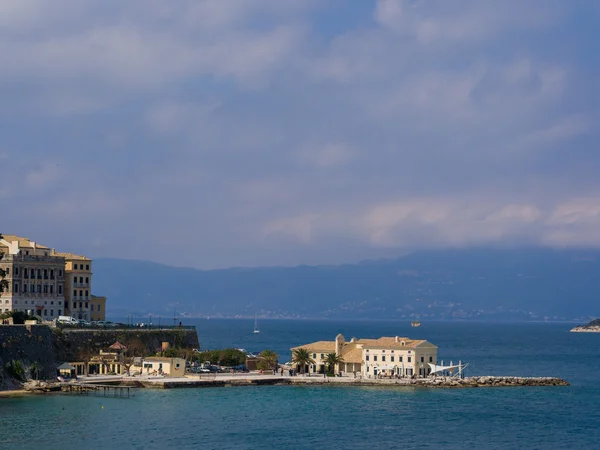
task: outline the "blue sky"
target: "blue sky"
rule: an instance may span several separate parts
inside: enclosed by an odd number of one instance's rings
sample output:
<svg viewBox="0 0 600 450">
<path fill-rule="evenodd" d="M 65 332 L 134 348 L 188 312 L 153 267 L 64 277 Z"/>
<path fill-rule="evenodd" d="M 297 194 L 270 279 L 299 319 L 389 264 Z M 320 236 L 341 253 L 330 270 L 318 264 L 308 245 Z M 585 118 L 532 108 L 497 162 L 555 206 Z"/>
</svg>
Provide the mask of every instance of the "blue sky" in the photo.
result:
<svg viewBox="0 0 600 450">
<path fill-rule="evenodd" d="M 3 0 L 0 4 L 0 146 L 2 219 L 0 231 L 24 235 L 50 246 L 95 257 L 135 258 L 205 268 L 250 265 L 352 262 L 367 258 L 388 257 L 419 248 L 534 245 L 558 247 L 600 247 L 599 129 L 600 3 L 594 1 L 290 0 L 129 0 Z"/>
</svg>

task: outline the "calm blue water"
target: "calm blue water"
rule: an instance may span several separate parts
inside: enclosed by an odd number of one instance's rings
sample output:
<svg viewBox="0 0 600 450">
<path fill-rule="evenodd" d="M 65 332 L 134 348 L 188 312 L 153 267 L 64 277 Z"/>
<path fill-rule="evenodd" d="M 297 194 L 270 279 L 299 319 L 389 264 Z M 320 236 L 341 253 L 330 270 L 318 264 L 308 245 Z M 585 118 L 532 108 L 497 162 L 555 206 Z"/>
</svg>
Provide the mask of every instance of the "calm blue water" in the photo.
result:
<svg viewBox="0 0 600 450">
<path fill-rule="evenodd" d="M 261 334 L 252 334 L 253 320 L 210 320 L 196 321 L 202 348 L 239 347 L 255 351 L 270 348 L 281 354 L 281 361 L 289 360 L 289 347 L 316 340 L 331 339 L 340 331 L 347 338 L 398 335 L 427 339 L 438 345 L 440 358 L 469 361 L 470 374 L 560 376 L 572 382 L 570 387 L 538 388 L 503 388 L 446 390 L 334 387 L 291 387 L 287 386 L 172 390 L 162 391 L 140 390 L 134 399 L 54 396 L 7 399 L 0 399 L 0 448 L 216 448 L 220 449 L 283 448 L 505 448 L 509 449 L 600 448 L 600 334 L 569 333 L 569 324 L 426 323 L 420 328 L 410 328 L 408 324 L 395 322 L 260 321 Z"/>
</svg>

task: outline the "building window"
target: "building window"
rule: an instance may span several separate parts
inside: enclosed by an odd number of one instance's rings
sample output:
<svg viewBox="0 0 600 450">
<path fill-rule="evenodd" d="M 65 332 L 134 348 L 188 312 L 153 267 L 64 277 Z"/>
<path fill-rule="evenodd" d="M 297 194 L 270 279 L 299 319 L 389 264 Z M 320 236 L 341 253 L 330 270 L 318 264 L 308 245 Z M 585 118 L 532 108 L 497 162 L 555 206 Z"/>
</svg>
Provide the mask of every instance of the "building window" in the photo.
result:
<svg viewBox="0 0 600 450">
<path fill-rule="evenodd" d="M 58 293 L 61 294 L 62 294 L 62 285 L 59 285 L 58 288 Z"/>
<path fill-rule="evenodd" d="M 51 301 L 50 304 L 53 305 L 54 305 L 54 301 Z"/>
<path fill-rule="evenodd" d="M 35 291 L 35 285 L 31 284 L 30 287 L 30 293 L 34 293 Z"/>
<path fill-rule="evenodd" d="M 89 277 L 86 277 L 85 279 L 85 283 L 88 284 L 89 282 Z"/>
<path fill-rule="evenodd" d="M 48 279 L 48 270 L 46 269 L 44 269 L 44 279 Z"/>
<path fill-rule="evenodd" d="M 50 293 L 52 294 L 54 293 L 54 289 L 53 285 L 50 285 Z"/>
<path fill-rule="evenodd" d="M 384 355 L 382 355 L 382 362 L 385 362 L 386 360 L 386 356 Z"/>
<path fill-rule="evenodd" d="M 16 283 L 14 285 L 14 292 L 17 293 L 19 292 L 19 285 L 20 284 Z"/>
<path fill-rule="evenodd" d="M 86 271 L 89 270 L 89 264 L 87 264 L 86 267 Z"/>
<path fill-rule="evenodd" d="M 101 305 L 98 305 L 97 308 L 98 313 L 101 309 Z"/>
<path fill-rule="evenodd" d="M 62 277 L 63 276 L 63 272 L 61 268 L 59 271 L 59 277 Z"/>
<path fill-rule="evenodd" d="M 400 356 L 399 355 L 398 362 L 403 362 L 403 358 L 404 357 Z"/>
<path fill-rule="evenodd" d="M 85 303 L 85 307 L 87 310 L 88 306 L 88 302 Z"/>
<path fill-rule="evenodd" d="M 366 361 L 369 361 L 369 355 L 366 355 L 365 359 L 366 357 Z"/>
<path fill-rule="evenodd" d="M 429 358 L 429 362 L 433 362 L 433 358 L 431 355 Z"/>
<path fill-rule="evenodd" d="M 94 304 L 91 304 L 90 307 L 90 311 L 92 311 L 93 313 L 94 309 Z"/>
<path fill-rule="evenodd" d="M 42 286 L 41 285 L 37 285 L 37 293 L 41 293 Z"/>
<path fill-rule="evenodd" d="M 48 285 L 44 285 L 43 288 L 43 292 L 47 294 L 48 292 Z"/>
<path fill-rule="evenodd" d="M 52 313 L 55 311 L 51 309 L 50 312 L 50 316 L 51 316 L 55 315 Z"/>
<path fill-rule="evenodd" d="M 55 279 L 54 275 L 54 271 L 52 268 L 50 271 L 50 277 L 51 279 Z"/>
<path fill-rule="evenodd" d="M 316 358 L 316 354 L 317 353 L 313 354 L 313 359 Z"/>
<path fill-rule="evenodd" d="M 38 279 L 42 279 L 42 274 L 41 269 L 37 269 L 37 277 Z"/>
<path fill-rule="evenodd" d="M 83 302 L 79 302 L 79 307 L 80 309 L 83 308 Z"/>
<path fill-rule="evenodd" d="M 89 297 L 89 291 L 87 290 L 86 289 L 85 294 L 86 299 L 90 298 Z"/>
<path fill-rule="evenodd" d="M 77 270 L 78 269 L 78 265 L 76 264 L 74 264 L 74 270 Z"/>
<path fill-rule="evenodd" d="M 15 267 L 14 274 L 18 276 L 19 274 L 19 268 L 17 267 Z"/>
<path fill-rule="evenodd" d="M 410 364 L 411 360 L 411 356 L 408 356 L 407 358 L 407 362 L 409 362 Z"/>
<path fill-rule="evenodd" d="M 83 291 L 81 290 L 79 290 L 79 296 L 82 297 L 83 297 Z"/>
<path fill-rule="evenodd" d="M 58 305 L 62 305 L 62 302 L 60 301 L 58 301 Z"/>
<path fill-rule="evenodd" d="M 28 286 L 29 285 L 25 284 L 23 286 L 23 293 L 27 293 L 28 291 Z"/>
<path fill-rule="evenodd" d="M 377 355 L 374 355 L 373 361 L 374 359 L 375 363 L 378 359 L 376 358 L 378 358 Z"/>
<path fill-rule="evenodd" d="M 58 310 L 57 313 L 58 316 L 62 315 L 62 310 Z"/>
<path fill-rule="evenodd" d="M 82 283 L 83 283 L 83 277 L 79 277 L 79 282 Z"/>
<path fill-rule="evenodd" d="M 73 302 L 73 309 L 77 308 L 76 307 L 76 302 Z"/>
<path fill-rule="evenodd" d="M 394 356 L 391 356 L 390 358 L 390 362 L 394 362 Z"/>
<path fill-rule="evenodd" d="M 77 291 L 75 290 L 73 290 L 73 297 L 76 298 L 77 296 Z"/>
<path fill-rule="evenodd" d="M 421 355 L 420 362 L 424 362 L 424 357 L 422 356 Z"/>
<path fill-rule="evenodd" d="M 10 273 L 10 267 L 7 267 L 5 270 L 6 275 L 7 277 Z"/>
<path fill-rule="evenodd" d="M 29 278 L 28 271 L 27 267 L 26 269 L 25 267 L 24 270 L 23 274 L 24 278 Z"/>
<path fill-rule="evenodd" d="M 47 316 L 48 314 L 47 310 L 44 310 L 44 316 Z"/>
</svg>

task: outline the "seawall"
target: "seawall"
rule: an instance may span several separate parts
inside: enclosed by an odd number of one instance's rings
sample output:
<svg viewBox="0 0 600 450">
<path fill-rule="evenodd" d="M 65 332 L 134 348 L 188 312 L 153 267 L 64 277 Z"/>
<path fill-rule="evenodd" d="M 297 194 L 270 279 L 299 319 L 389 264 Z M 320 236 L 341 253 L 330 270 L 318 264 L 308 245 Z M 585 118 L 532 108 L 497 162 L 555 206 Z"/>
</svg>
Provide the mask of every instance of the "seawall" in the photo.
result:
<svg viewBox="0 0 600 450">
<path fill-rule="evenodd" d="M 19 387 L 18 382 L 31 378 L 46 379 L 53 379 L 56 375 L 56 361 L 53 349 L 53 341 L 52 330 L 46 326 L 34 325 L 30 326 L 18 325 L 1 325 L 0 330 L 0 390 L 14 389 Z"/>
<path fill-rule="evenodd" d="M 53 330 L 54 353 L 58 361 L 80 361 L 98 353 L 100 349 L 105 349 L 117 341 L 128 347 L 132 352 L 146 355 L 155 353 L 161 346 L 163 342 L 168 342 L 172 348 L 199 348 L 198 336 L 195 329 L 139 329 L 135 328 L 129 329 L 57 329 Z"/>
<path fill-rule="evenodd" d="M 100 349 L 105 349 L 117 341 L 127 346 L 134 354 L 145 355 L 154 354 L 161 346 L 163 342 L 168 342 L 174 348 L 199 348 L 198 336 L 194 329 L 66 329 L 52 328 L 42 325 L 0 325 L 0 390 L 20 389 L 20 382 L 31 379 L 55 380 L 57 374 L 56 367 L 62 362 L 74 362 L 83 360 L 98 354 Z"/>
<path fill-rule="evenodd" d="M 241 386 L 276 385 L 311 385 L 377 387 L 453 388 L 508 387 L 559 386 L 570 386 L 568 382 L 560 378 L 552 377 L 499 377 L 489 376 L 462 378 L 443 377 L 420 379 L 358 379 L 347 377 L 317 377 L 266 375 L 227 375 L 223 376 L 193 377 L 171 379 L 167 378 L 157 379 L 137 379 L 125 378 L 120 381 L 125 385 L 133 385 L 160 389 Z"/>
</svg>

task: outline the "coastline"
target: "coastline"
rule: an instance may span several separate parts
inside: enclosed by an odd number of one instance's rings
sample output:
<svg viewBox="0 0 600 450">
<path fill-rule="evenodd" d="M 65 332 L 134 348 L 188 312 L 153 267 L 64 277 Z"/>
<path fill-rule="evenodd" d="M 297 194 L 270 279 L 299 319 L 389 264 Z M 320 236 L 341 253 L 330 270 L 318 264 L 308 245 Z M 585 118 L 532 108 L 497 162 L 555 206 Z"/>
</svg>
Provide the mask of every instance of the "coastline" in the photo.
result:
<svg viewBox="0 0 600 450">
<path fill-rule="evenodd" d="M 571 329 L 570 332 L 575 332 L 596 333 L 600 333 L 600 326 L 590 326 L 592 327 L 586 326 L 578 326 Z"/>
<path fill-rule="evenodd" d="M 0 398 L 4 398 L 19 397 L 26 396 L 31 394 L 32 393 L 26 390 L 22 389 L 20 390 L 6 390 L 4 391 L 0 390 Z"/>
</svg>

